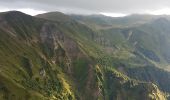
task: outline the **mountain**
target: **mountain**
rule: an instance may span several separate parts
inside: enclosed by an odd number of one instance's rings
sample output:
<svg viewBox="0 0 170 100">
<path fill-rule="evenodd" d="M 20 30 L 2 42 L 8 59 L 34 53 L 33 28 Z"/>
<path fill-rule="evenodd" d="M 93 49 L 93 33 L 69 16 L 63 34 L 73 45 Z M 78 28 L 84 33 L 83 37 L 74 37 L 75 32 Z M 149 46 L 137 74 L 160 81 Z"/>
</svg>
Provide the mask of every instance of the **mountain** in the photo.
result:
<svg viewBox="0 0 170 100">
<path fill-rule="evenodd" d="M 71 18 L 63 13 L 59 12 L 50 12 L 46 13 L 37 15 L 36 16 L 40 18 L 44 18 L 48 17 L 47 21 L 48 20 L 56 21 L 63 22 L 68 22 L 72 21 Z"/>
<path fill-rule="evenodd" d="M 116 28 L 114 27 L 118 28 L 125 27 L 140 26 L 139 25 L 147 23 L 152 21 L 156 19 L 158 19 L 162 17 L 163 18 L 167 18 L 169 20 L 170 17 L 167 15 L 155 15 L 139 14 L 134 14 L 123 17 L 112 17 L 101 15 L 88 15 L 90 16 L 82 15 L 75 15 L 74 14 L 70 15 L 72 18 L 80 22 L 81 23 L 82 23 L 91 27 L 93 27 L 93 29 L 101 29 Z"/>
<path fill-rule="evenodd" d="M 138 51 L 148 58 L 156 62 L 161 62 L 158 64 L 166 64 L 162 66 L 162 67 L 169 64 L 169 54 L 168 50 L 170 46 L 169 45 L 169 31 L 170 33 L 169 27 L 170 25 L 169 16 L 159 15 L 161 16 L 147 15 L 132 15 L 124 17 L 118 18 L 113 18 L 99 15 L 93 16 L 85 16 L 75 15 L 71 15 L 72 18 L 82 23 L 90 28 L 94 31 L 98 33 L 95 40 L 94 41 L 101 45 L 105 46 L 105 48 L 109 48 L 113 49 L 120 48 L 118 49 L 124 48 L 127 52 L 127 48 L 130 52 Z M 102 23 L 107 23 L 107 25 L 111 25 L 110 27 L 100 28 L 95 28 L 94 30 L 94 27 L 98 25 L 102 26 Z M 123 25 L 120 28 L 118 23 L 115 22 L 118 22 Z M 105 21 L 106 19 L 109 19 L 109 22 Z M 127 22 L 121 21 L 119 20 L 124 20 Z M 92 23 L 93 24 L 88 24 L 88 22 Z M 103 22 L 97 20 L 103 20 Z M 96 22 L 101 22 L 100 24 Z M 141 23 L 139 24 L 139 22 L 143 22 Z M 138 23 L 138 24 L 134 24 L 134 23 Z M 114 22 L 113 23 L 113 24 L 110 23 Z M 128 27 L 125 26 L 127 25 Z"/>
<path fill-rule="evenodd" d="M 168 53 L 169 43 L 168 36 L 170 22 L 166 19 L 160 18 L 152 20 L 148 23 L 137 25 L 129 25 L 129 27 L 124 27 L 94 28 L 98 19 L 90 25 L 86 23 L 91 21 L 80 22 L 80 20 L 75 18 L 77 16 L 68 15 L 58 12 L 53 12 L 42 14 L 35 16 L 30 16 L 17 11 L 11 11 L 9 12 L 0 13 L 0 100 L 97 100 L 95 99 L 104 100 L 167 100 L 170 92 L 170 74 L 167 67 L 169 63 Z M 105 21 L 106 24 L 117 25 Z M 100 19 L 105 20 L 105 15 Z M 92 16 L 86 16 L 87 19 Z"/>
<path fill-rule="evenodd" d="M 153 15 L 149 18 L 153 20 L 151 20 L 142 24 L 138 25 L 131 24 L 127 26 L 129 27 L 120 26 L 122 27 L 112 27 L 101 29 L 94 29 L 99 33 L 98 35 L 94 41 L 99 44 L 103 46 L 104 46 L 105 51 L 115 58 L 117 62 L 118 58 L 119 60 L 116 64 L 117 70 L 127 75 L 132 78 L 139 80 L 150 82 L 152 82 L 158 85 L 161 89 L 162 90 L 168 92 L 169 90 L 169 81 L 168 83 L 169 77 L 169 47 L 170 49 L 169 40 L 169 35 L 170 31 L 169 29 L 170 25 L 169 16 L 163 16 L 165 15 L 157 16 L 153 16 Z M 139 22 L 143 19 L 144 15 L 135 15 L 135 18 L 136 16 Z M 119 18 L 117 20 L 129 18 L 135 20 L 133 15 L 125 17 Z M 93 22 L 94 27 L 96 26 L 96 22 Z M 88 25 L 86 22 L 87 27 L 93 24 Z M 76 20 L 80 21 L 80 18 Z M 115 18 L 112 19 L 115 20 Z M 124 24 L 124 22 L 121 23 Z"/>
</svg>

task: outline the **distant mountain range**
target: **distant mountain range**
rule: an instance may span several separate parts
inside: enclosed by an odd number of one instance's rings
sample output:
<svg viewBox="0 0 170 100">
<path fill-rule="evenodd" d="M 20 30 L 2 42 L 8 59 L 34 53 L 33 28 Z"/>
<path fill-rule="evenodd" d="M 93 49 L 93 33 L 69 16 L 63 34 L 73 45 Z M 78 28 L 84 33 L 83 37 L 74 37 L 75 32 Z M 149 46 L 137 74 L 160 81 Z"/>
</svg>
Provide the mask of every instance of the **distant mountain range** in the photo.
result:
<svg viewBox="0 0 170 100">
<path fill-rule="evenodd" d="M 35 16 L 30 16 L 17 11 L 11 11 L 0 13 L 0 100 L 166 100 L 170 99 L 170 53 L 170 17 L 162 15 L 161 16 L 145 15 L 130 15 L 130 16 L 114 18 L 101 15 L 91 15 L 87 16 L 81 15 L 67 15 L 60 12 L 51 12 L 42 14 Z"/>
</svg>

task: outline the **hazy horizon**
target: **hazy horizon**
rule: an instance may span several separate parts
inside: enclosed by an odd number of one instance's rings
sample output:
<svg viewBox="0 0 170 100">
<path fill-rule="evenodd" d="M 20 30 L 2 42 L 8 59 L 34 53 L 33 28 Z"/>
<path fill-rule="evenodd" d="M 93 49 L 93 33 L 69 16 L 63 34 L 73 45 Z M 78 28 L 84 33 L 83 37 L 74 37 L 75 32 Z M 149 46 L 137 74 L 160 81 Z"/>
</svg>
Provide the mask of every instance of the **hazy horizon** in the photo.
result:
<svg viewBox="0 0 170 100">
<path fill-rule="evenodd" d="M 59 1 L 61 0 L 47 0 L 49 1 L 44 0 L 38 1 L 40 0 L 28 0 L 30 1 L 22 0 L 12 0 L 14 1 L 8 0 L 1 0 L 0 3 L 1 3 L 0 12 L 2 12 L 14 10 L 20 11 L 26 13 L 30 15 L 35 15 L 47 12 L 59 11 L 60 12 L 72 14 L 81 14 L 85 15 L 94 14 L 102 14 L 107 16 L 118 17 L 134 14 L 142 14 L 161 15 L 170 15 L 170 2 L 166 0 L 155 0 L 157 1 L 149 0 L 141 0 L 143 1 L 137 0 L 129 0 L 125 1 L 121 0 L 117 1 L 118 0 L 99 0 L 101 1 L 93 0 L 94 1 L 86 0 L 71 0 L 69 1 L 65 0 Z"/>
<path fill-rule="evenodd" d="M 128 14 L 114 13 L 103 13 L 105 12 L 97 13 L 92 13 L 88 14 L 76 13 L 73 12 L 73 13 L 64 12 L 56 10 L 57 11 L 40 11 L 32 9 L 9 9 L 11 10 L 7 9 L 9 10 L 0 10 L 0 13 L 4 12 L 13 11 L 18 11 L 32 16 L 36 16 L 36 15 L 45 13 L 54 12 L 60 12 L 65 14 L 69 14 L 72 15 L 70 14 L 77 15 L 84 15 L 84 16 L 88 15 L 86 16 L 91 15 L 102 15 L 110 17 L 124 17 L 134 15 L 150 15 L 157 16 L 162 15 L 169 16 L 170 14 L 159 14 L 145 13 L 134 13 Z"/>
</svg>

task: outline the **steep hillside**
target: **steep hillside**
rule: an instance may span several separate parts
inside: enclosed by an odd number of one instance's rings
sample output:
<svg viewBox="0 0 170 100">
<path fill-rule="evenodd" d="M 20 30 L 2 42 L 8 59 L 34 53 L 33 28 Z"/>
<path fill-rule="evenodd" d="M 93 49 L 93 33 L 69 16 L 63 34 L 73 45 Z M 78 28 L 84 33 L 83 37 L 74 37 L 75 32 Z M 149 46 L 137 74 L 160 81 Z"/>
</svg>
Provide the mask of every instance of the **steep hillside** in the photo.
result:
<svg viewBox="0 0 170 100">
<path fill-rule="evenodd" d="M 141 52 L 136 54 L 139 60 L 133 61 L 136 59 L 129 59 L 129 54 L 133 55 L 132 48 L 127 44 L 122 47 L 123 51 L 116 53 L 116 57 L 111 55 L 106 49 L 107 45 L 102 44 L 99 37 L 100 32 L 96 32 L 66 15 L 59 13 L 48 13 L 34 17 L 22 13 L 20 12 L 13 11 L 9 12 L 0 13 L 0 99 L 3 100 L 74 100 L 110 100 L 114 99 L 119 100 L 140 100 L 141 98 L 147 100 L 165 100 L 169 91 L 162 89 L 161 85 L 155 83 L 147 82 L 148 80 L 138 77 L 130 78 L 134 75 L 120 70 L 119 67 L 134 68 L 139 65 L 143 66 L 142 62 L 146 62 L 146 65 L 154 65 L 149 60 L 145 58 Z M 137 64 L 138 61 L 142 61 L 138 65 Z M 119 45 L 119 43 L 113 42 Z M 162 90 L 158 89 L 161 87 Z M 127 54 L 127 56 L 123 56 Z M 128 66 L 133 65 L 135 66 Z"/>
<path fill-rule="evenodd" d="M 146 23 L 144 23 L 140 25 L 134 25 L 126 27 L 118 27 L 101 29 L 97 29 L 98 34 L 94 41 L 99 44 L 103 46 L 105 51 L 106 52 L 111 55 L 114 59 L 113 64 L 116 65 L 117 70 L 118 70 L 127 75 L 138 80 L 146 81 L 148 82 L 152 82 L 158 85 L 163 90 L 167 92 L 169 92 L 169 88 L 170 82 L 168 82 L 169 78 L 169 35 L 170 29 L 169 31 L 170 24 L 169 17 L 167 16 L 150 16 L 151 20 Z M 145 17 L 143 16 L 135 16 L 139 19 Z M 90 21 L 95 25 L 96 25 L 96 23 L 91 21 L 92 20 L 87 19 L 90 23 Z M 90 16 L 89 16 L 86 18 L 95 18 Z M 133 17 L 129 18 L 133 20 Z M 76 20 L 80 21 L 80 18 Z M 125 22 L 121 22 L 122 25 Z M 128 17 L 124 17 L 122 18 L 126 18 Z M 111 20 L 115 20 L 114 18 Z M 116 20 L 120 20 L 119 18 Z M 135 22 L 137 21 L 133 21 L 131 22 Z M 110 25 L 114 25 L 114 22 L 113 24 Z M 86 25 L 88 25 L 87 22 Z M 97 17 L 96 20 L 98 19 Z"/>
<path fill-rule="evenodd" d="M 169 18 L 168 16 L 151 16 L 146 18 L 146 19 L 151 20 L 145 23 L 134 25 L 131 23 L 129 23 L 128 27 L 113 27 L 115 23 L 111 24 L 110 22 L 105 22 L 105 24 L 108 24 L 112 26 L 112 27 L 106 28 L 97 28 L 94 30 L 98 33 L 95 38 L 94 41 L 104 47 L 105 52 L 112 56 L 115 60 L 111 61 L 114 66 L 116 66 L 116 69 L 132 78 L 139 80 L 150 82 L 152 82 L 158 85 L 163 91 L 168 92 L 169 92 L 169 88 L 170 82 L 168 82 L 169 78 L 169 56 L 168 58 L 169 52 L 169 29 L 170 25 Z M 79 21 L 84 23 L 86 24 L 85 25 L 89 26 L 93 25 L 92 28 L 96 26 L 96 22 L 90 20 L 98 20 L 98 18 L 90 16 L 83 16 L 84 20 L 79 16 L 75 16 L 72 17 Z M 110 20 L 115 20 L 119 21 L 120 19 L 124 19 L 128 18 L 133 19 L 133 23 L 140 21 L 146 17 L 142 16 L 138 15 L 140 16 L 136 16 L 138 19 L 138 21 L 134 21 L 133 16 L 124 17 L 115 19 L 116 18 L 110 18 Z M 104 20 L 108 17 L 101 18 L 100 16 L 100 20 Z M 123 22 L 119 22 L 123 25 L 127 25 Z M 85 23 L 88 22 L 92 23 L 93 24 Z"/>
<path fill-rule="evenodd" d="M 151 60 L 151 62 L 155 62 L 158 64 L 163 64 L 162 68 L 163 67 L 167 65 L 169 65 L 169 51 L 168 51 L 170 47 L 169 42 L 169 32 L 170 32 L 169 28 L 170 24 L 169 20 L 168 20 L 164 18 L 160 18 L 149 23 L 141 25 L 136 27 L 124 28 L 115 28 L 103 30 L 100 30 L 101 34 L 98 36 L 98 40 L 97 42 L 106 47 L 117 48 L 123 49 L 123 47 L 126 51 L 128 50 L 132 53 L 133 51 L 133 54 L 138 52 L 139 53 L 147 59 Z M 104 39 L 99 39 L 102 37 Z"/>
</svg>

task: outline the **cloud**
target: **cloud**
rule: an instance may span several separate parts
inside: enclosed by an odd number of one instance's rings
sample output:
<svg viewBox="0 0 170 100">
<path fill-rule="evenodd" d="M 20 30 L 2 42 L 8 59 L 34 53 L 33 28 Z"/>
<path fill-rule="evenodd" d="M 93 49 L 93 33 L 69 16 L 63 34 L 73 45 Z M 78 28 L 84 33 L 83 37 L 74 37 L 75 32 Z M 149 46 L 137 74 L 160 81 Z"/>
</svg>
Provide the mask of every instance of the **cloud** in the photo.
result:
<svg viewBox="0 0 170 100">
<path fill-rule="evenodd" d="M 105 13 L 116 13 L 122 14 L 141 13 L 146 13 L 149 11 L 153 11 L 153 12 L 160 9 L 164 9 L 170 7 L 170 1 L 168 0 L 0 0 L 1 8 L 8 9 L 32 9 L 36 11 L 61 11 L 67 13 L 79 13 L 83 14 L 98 13 L 104 12 Z"/>
<path fill-rule="evenodd" d="M 149 10 L 145 12 L 147 13 L 155 15 L 161 15 L 165 14 L 170 15 L 170 8 L 162 8 L 164 9 L 158 9 L 153 11 L 149 11 Z"/>
<path fill-rule="evenodd" d="M 119 17 L 123 17 L 127 15 L 128 14 L 118 13 L 110 13 L 102 12 L 99 14 L 102 14 L 106 16 Z"/>
<path fill-rule="evenodd" d="M 28 8 L 26 8 L 14 9 L 2 8 L 1 10 L 0 8 L 0 12 L 4 12 L 13 10 L 18 11 L 20 11 L 33 16 L 39 14 L 46 13 L 46 11 L 36 10 Z"/>
</svg>

